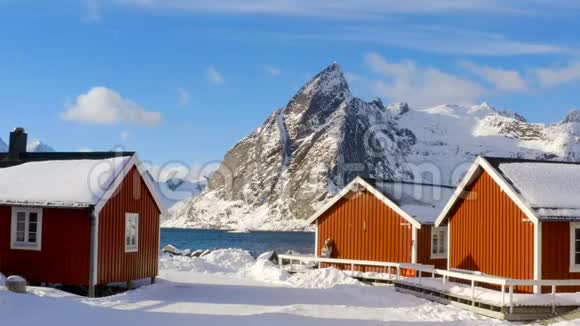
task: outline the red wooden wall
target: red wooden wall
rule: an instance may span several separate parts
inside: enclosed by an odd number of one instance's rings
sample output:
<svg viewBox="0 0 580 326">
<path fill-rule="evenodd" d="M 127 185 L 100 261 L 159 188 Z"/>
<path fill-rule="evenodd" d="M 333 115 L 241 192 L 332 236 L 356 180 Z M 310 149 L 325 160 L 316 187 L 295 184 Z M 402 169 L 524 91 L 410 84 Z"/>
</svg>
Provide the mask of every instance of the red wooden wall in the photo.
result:
<svg viewBox="0 0 580 326">
<path fill-rule="evenodd" d="M 580 279 L 580 272 L 574 273 L 570 273 L 570 224 L 566 222 L 542 222 L 542 279 L 553 279 L 557 280 L 564 279 Z M 580 292 L 580 287 L 559 287 L 557 292 Z M 551 292 L 551 288 L 542 288 L 543 292 Z"/>
<path fill-rule="evenodd" d="M 157 276 L 158 270 L 160 211 L 135 166 L 128 174 L 113 197 L 109 200 L 100 213 L 99 222 L 98 278 L 97 284 L 104 284 L 114 282 L 123 282 Z M 139 213 L 139 230 L 138 251 L 133 253 L 125 253 L 125 213 Z"/>
<path fill-rule="evenodd" d="M 422 225 L 421 229 L 418 230 L 417 235 L 417 263 L 429 265 L 433 265 L 439 269 L 447 269 L 447 259 L 431 259 L 431 231 L 434 226 L 428 225 Z"/>
<path fill-rule="evenodd" d="M 519 279 L 533 279 L 534 225 L 519 208 L 501 189 L 484 170 L 467 190 L 469 194 L 467 198 L 456 204 L 450 215 L 450 268 L 455 268 L 479 271 L 487 274 Z M 530 287 L 518 289 L 527 292 L 531 291 Z"/>
<path fill-rule="evenodd" d="M 334 244 L 333 258 L 394 262 L 411 262 L 412 246 L 412 225 L 384 203 L 368 192 L 364 191 L 357 193 L 351 193 L 339 201 L 318 218 L 318 256 L 324 245 L 324 241 L 329 238 L 333 240 Z M 443 266 L 447 264 L 444 259 L 433 262 L 429 259 L 430 253 L 430 226 L 422 226 L 426 230 L 418 233 L 424 238 L 429 237 L 427 241 L 418 241 L 418 262 L 435 263 L 439 266 Z M 371 268 L 365 268 L 369 271 L 378 270 Z"/>
<path fill-rule="evenodd" d="M 90 233 L 90 225 L 89 212 L 85 210 L 48 208 L 43 208 L 41 251 L 21 250 L 10 250 L 11 214 L 11 207 L 5 206 L 0 206 L 0 271 L 7 276 L 12 275 L 19 275 L 25 277 L 28 281 L 35 282 L 57 283 L 81 285 L 88 285 L 89 281 Z"/>
</svg>

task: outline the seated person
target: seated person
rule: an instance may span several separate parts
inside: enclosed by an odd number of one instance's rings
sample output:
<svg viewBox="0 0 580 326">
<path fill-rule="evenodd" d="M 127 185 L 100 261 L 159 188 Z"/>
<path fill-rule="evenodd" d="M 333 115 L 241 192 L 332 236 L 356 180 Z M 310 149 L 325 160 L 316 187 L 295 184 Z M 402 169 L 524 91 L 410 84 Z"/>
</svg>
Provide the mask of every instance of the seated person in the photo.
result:
<svg viewBox="0 0 580 326">
<path fill-rule="evenodd" d="M 325 239 L 325 244 L 321 251 L 321 257 L 326 258 L 331 258 L 333 249 L 332 241 L 331 239 L 327 239 L 326 241 Z"/>
</svg>

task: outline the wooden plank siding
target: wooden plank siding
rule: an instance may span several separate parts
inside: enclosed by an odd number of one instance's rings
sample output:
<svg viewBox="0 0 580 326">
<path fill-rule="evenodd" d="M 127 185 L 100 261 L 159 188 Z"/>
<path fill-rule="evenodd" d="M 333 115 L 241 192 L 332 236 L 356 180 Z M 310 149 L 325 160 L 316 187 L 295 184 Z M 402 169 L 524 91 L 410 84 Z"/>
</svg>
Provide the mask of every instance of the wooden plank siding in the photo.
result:
<svg viewBox="0 0 580 326">
<path fill-rule="evenodd" d="M 117 191 L 105 205 L 100 213 L 99 219 L 98 284 L 104 284 L 114 282 L 126 282 L 132 280 L 154 277 L 158 274 L 159 235 L 160 211 L 137 169 L 134 166 L 125 178 Z M 139 213 L 139 221 L 138 252 L 125 253 L 125 213 Z"/>
<path fill-rule="evenodd" d="M 352 192 L 337 202 L 318 218 L 318 251 L 316 255 L 320 255 L 326 239 L 332 239 L 334 246 L 332 258 L 336 258 L 390 262 L 411 262 L 412 248 L 412 227 L 410 223 L 373 195 L 365 191 L 354 193 Z M 384 272 L 384 269 L 375 267 L 359 267 L 355 270 Z M 334 266 L 338 268 L 344 267 L 350 270 L 350 266 Z M 428 247 L 425 251 L 431 251 Z"/>
<path fill-rule="evenodd" d="M 533 279 L 534 229 L 534 225 L 513 201 L 509 198 L 486 172 L 482 171 L 481 175 L 467 188 L 468 196 L 458 202 L 450 213 L 450 268 L 457 268 L 482 272 L 486 274 L 519 279 Z M 522 287 L 515 290 L 523 292 L 532 292 L 532 287 Z"/>
<path fill-rule="evenodd" d="M 542 279 L 553 279 L 557 280 L 574 279 L 580 279 L 580 272 L 570 273 L 570 224 L 567 222 L 542 222 Z M 580 287 L 559 287 L 557 292 L 580 292 Z M 545 287 L 541 291 L 546 293 L 551 292 L 551 288 Z"/>
<path fill-rule="evenodd" d="M 89 285 L 90 243 L 90 216 L 88 210 L 74 209 L 43 208 L 42 215 L 42 228 L 41 251 L 27 250 L 16 250 L 10 249 L 11 233 L 11 216 L 12 208 L 8 206 L 0 206 L 0 272 L 5 275 L 19 275 L 34 283 L 58 283 L 76 285 Z"/>
</svg>

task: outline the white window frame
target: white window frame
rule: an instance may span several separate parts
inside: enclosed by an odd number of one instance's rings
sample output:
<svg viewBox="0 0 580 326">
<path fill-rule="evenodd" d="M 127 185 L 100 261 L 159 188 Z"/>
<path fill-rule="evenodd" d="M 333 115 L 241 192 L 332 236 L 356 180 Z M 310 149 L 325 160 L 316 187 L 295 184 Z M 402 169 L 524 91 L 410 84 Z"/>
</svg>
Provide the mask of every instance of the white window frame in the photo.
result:
<svg viewBox="0 0 580 326">
<path fill-rule="evenodd" d="M 575 257 L 576 251 L 575 247 L 577 239 L 575 238 L 575 234 L 577 229 L 580 229 L 580 222 L 571 222 L 570 225 L 570 272 L 576 273 L 580 273 L 580 263 L 578 264 L 575 263 Z"/>
<path fill-rule="evenodd" d="M 11 220 L 11 244 L 10 248 L 16 250 L 22 250 L 41 251 L 42 245 L 42 222 L 43 218 L 42 213 L 43 213 L 42 208 L 34 207 L 12 207 Z M 37 218 L 36 241 L 37 242 L 31 243 L 28 242 L 29 230 L 29 217 L 31 213 L 37 213 Z M 25 213 L 25 241 L 17 241 L 17 217 L 18 213 Z"/>
<path fill-rule="evenodd" d="M 447 258 L 448 246 L 448 232 L 447 227 L 435 227 L 433 226 L 431 230 L 430 245 L 430 259 L 445 259 Z M 439 239 L 439 244 L 443 242 L 443 251 L 441 254 L 440 252 L 436 253 L 433 252 L 433 240 L 435 234 L 439 235 L 444 232 L 444 239 Z"/>
<path fill-rule="evenodd" d="M 125 235 L 124 239 L 125 245 L 125 252 L 127 253 L 138 252 L 139 244 L 139 214 L 137 213 L 125 213 Z M 135 244 L 133 245 L 129 244 L 127 240 L 131 235 L 128 234 L 128 233 L 130 229 L 128 227 L 130 222 L 131 224 L 133 219 L 135 219 L 136 225 L 136 234 L 134 235 L 135 239 Z"/>
</svg>

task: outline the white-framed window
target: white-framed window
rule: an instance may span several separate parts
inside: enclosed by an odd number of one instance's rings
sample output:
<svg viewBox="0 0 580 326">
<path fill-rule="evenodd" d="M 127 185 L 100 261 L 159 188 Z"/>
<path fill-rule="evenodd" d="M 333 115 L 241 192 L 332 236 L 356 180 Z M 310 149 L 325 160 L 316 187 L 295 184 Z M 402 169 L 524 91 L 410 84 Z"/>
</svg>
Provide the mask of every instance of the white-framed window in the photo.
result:
<svg viewBox="0 0 580 326">
<path fill-rule="evenodd" d="M 576 222 L 574 223 L 570 223 L 570 272 L 580 272 L 580 222 Z"/>
<path fill-rule="evenodd" d="M 434 259 L 447 258 L 447 227 L 433 227 L 431 234 L 431 258 Z"/>
<path fill-rule="evenodd" d="M 42 235 L 42 208 L 24 207 L 12 207 L 11 226 L 11 249 L 26 250 L 33 250 L 40 251 L 41 249 Z"/>
<path fill-rule="evenodd" d="M 125 252 L 138 252 L 139 227 L 139 215 L 136 213 L 126 213 L 125 218 Z"/>
</svg>

